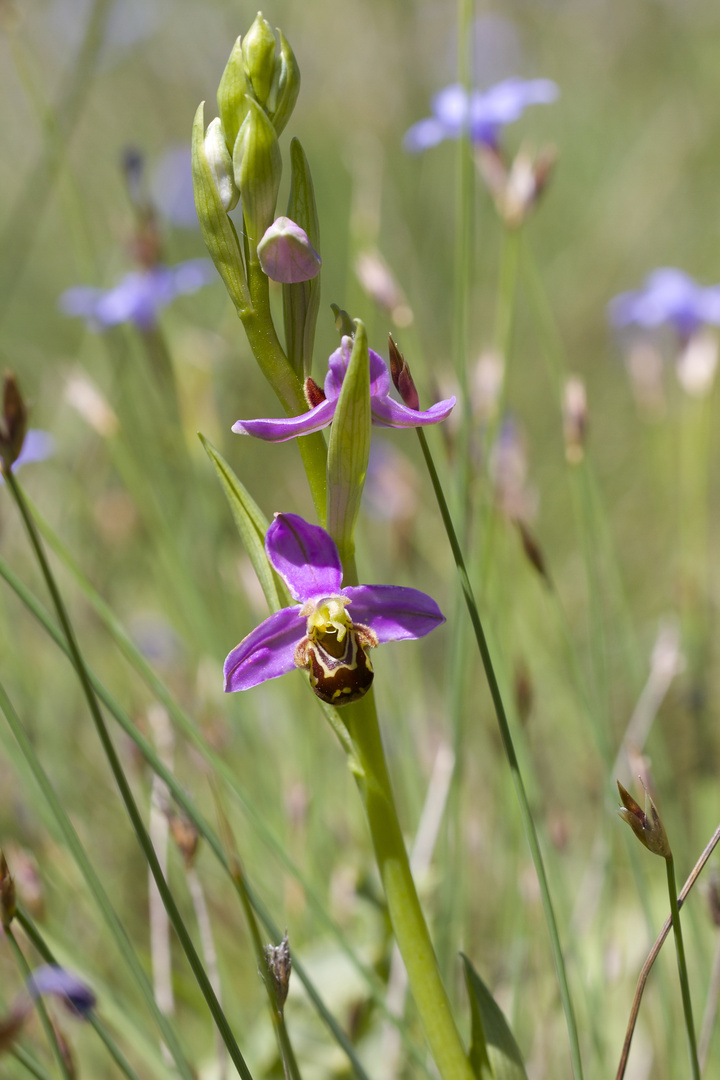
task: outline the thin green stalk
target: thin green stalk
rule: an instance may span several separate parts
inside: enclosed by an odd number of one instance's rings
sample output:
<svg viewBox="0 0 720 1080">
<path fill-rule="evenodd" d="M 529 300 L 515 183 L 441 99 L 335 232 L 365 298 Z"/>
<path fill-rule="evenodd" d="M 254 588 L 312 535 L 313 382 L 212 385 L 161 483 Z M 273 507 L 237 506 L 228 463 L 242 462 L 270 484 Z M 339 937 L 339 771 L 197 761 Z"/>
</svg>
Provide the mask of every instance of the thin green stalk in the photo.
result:
<svg viewBox="0 0 720 1080">
<path fill-rule="evenodd" d="M 101 1020 L 97 1015 L 96 1010 L 92 1010 L 86 1018 L 104 1044 L 114 1062 L 128 1080 L 140 1080 L 138 1075 L 129 1063 Z M 33 922 L 24 908 L 20 906 L 16 913 L 16 919 L 31 942 L 46 963 L 53 965 L 58 965 L 58 961 L 40 934 Z"/>
<path fill-rule="evenodd" d="M 150 744 L 139 732 L 132 721 L 91 671 L 92 683 L 98 695 L 122 729 L 134 743 L 151 768 L 167 785 L 177 803 L 187 814 L 230 877 L 232 873 L 219 839 L 196 808 L 172 773 L 165 768 Z M 242 793 L 225 761 L 218 755 L 213 753 L 157 677 L 150 671 L 150 687 L 157 687 L 158 700 L 163 702 L 193 743 L 231 787 L 241 806 L 291 874 L 302 881 L 309 899 L 313 899 L 312 889 L 303 880 L 294 864 Z M 294 970 L 321 1018 L 348 1059 L 358 1080 L 369 1080 L 350 1040 L 327 1007 L 298 958 L 294 962 Z M 425 1071 L 418 1049 L 409 1041 L 406 1030 L 387 1009 L 376 977 L 355 955 L 334 923 L 327 917 L 321 904 L 314 898 L 313 908 L 324 920 L 351 961 L 367 982 L 370 996 L 390 1022 L 397 1025 L 410 1053 L 421 1068 Z M 42 607 L 0 557 L 0 574 L 71 661 L 70 652 L 65 639 Z M 46 798 L 52 799 L 53 813 L 63 815 L 64 811 L 33 753 L 23 729 L 13 726 L 13 731 L 25 754 Z M 95 887 L 101 890 L 97 878 L 86 877 L 93 873 L 82 848 L 72 847 L 72 837 L 80 847 L 66 814 L 59 822 L 71 850 L 96 896 Z M 259 918 L 272 938 L 278 941 L 283 934 L 256 895 L 246 887 Z M 149 1004 L 166 1043 L 173 1032 L 155 1003 L 147 976 L 140 970 L 143 988 L 149 997 Z M 11 706 L 0 685 L 0 705 L 7 715 Z M 117 930 L 123 934 L 122 926 L 110 908 Z"/>
<path fill-rule="evenodd" d="M 12 471 L 8 469 L 6 481 L 20 512 L 58 616 L 97 732 L 127 812 L 165 907 L 203 995 L 232 1060 L 244 1080 L 253 1080 L 246 1064 L 181 915 L 166 881 L 103 717 L 63 601 L 46 557 L 34 522 Z"/>
<path fill-rule="evenodd" d="M 10 1048 L 9 1053 L 37 1080 L 53 1080 L 55 1079 L 20 1046 L 15 1046 Z"/>
<path fill-rule="evenodd" d="M 126 931 L 118 917 L 85 851 L 69 818 L 36 754 L 33 746 L 2 684 L 0 682 L 0 707 L 41 792 L 49 807 L 66 844 L 82 875 L 101 915 L 116 941 L 118 948 L 143 996 L 146 1007 L 153 1018 L 183 1080 L 193 1080 L 193 1073 L 185 1058 L 174 1030 L 157 1006 L 150 983 L 135 953 Z"/>
<path fill-rule="evenodd" d="M 687 969 L 677 896 L 677 890 L 673 856 L 669 854 L 666 858 L 667 879 L 672 921 L 675 941 L 679 979 L 680 983 L 691 1068 L 693 1080 L 700 1080 L 700 1072 Z"/>
<path fill-rule="evenodd" d="M 431 1052 L 443 1080 L 475 1080 L 458 1032 L 416 891 L 390 785 L 373 696 L 371 691 L 358 701 L 343 707 L 341 715 L 353 744 L 356 762 L 355 777 L 366 812 L 378 867 L 386 898 L 391 925 L 407 971 L 409 984 Z"/>
<path fill-rule="evenodd" d="M 464 560 L 444 494 L 426 438 L 422 428 L 416 428 L 417 433 L 454 558 L 494 705 L 503 744 L 514 783 L 526 836 L 537 875 L 567 1024 L 573 1068 L 576 1080 L 582 1080 L 583 1073 L 578 1033 L 557 924 L 539 842 L 492 661 Z"/>
<path fill-rule="evenodd" d="M 73 1080 L 66 1060 L 58 1041 L 57 1035 L 48 1014 L 42 995 L 33 995 L 35 1007 L 37 1011 L 46 1036 L 59 1067 L 61 1073 L 65 1080 Z M 20 947 L 10 926 L 5 928 L 5 935 L 8 941 L 25 983 L 32 977 L 32 971 Z"/>
<path fill-rule="evenodd" d="M 255 255 L 248 260 L 248 275 L 252 298 L 252 306 L 241 319 L 251 348 L 265 376 L 281 402 L 288 416 L 297 415 L 307 410 L 302 384 L 289 363 L 277 337 L 270 310 L 268 281 Z M 327 493 L 326 470 L 327 450 L 324 438 L 320 431 L 297 439 L 298 446 L 303 462 L 319 522 L 324 526 L 326 518 Z"/>
<path fill-rule="evenodd" d="M 269 1000 L 271 1015 L 286 1080 L 301 1080 L 301 1075 L 286 1025 L 284 1015 L 284 1009 L 279 1000 L 275 978 L 268 962 L 243 872 L 239 859 L 231 858 L 232 873 L 250 932 L 258 966 Z"/>
</svg>

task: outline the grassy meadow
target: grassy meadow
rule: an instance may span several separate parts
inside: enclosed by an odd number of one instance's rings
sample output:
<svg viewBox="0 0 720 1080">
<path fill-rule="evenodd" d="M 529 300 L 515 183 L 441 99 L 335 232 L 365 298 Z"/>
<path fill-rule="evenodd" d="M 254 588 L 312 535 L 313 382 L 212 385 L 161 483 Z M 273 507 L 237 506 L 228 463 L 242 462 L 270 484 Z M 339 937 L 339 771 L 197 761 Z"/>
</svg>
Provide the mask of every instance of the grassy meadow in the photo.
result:
<svg viewBox="0 0 720 1080">
<path fill-rule="evenodd" d="M 465 554 L 545 861 L 573 1001 L 586 1080 L 615 1076 L 639 972 L 670 909 L 664 871 L 617 817 L 617 778 L 642 802 L 642 775 L 668 832 L 680 889 L 719 824 L 720 682 L 717 632 L 720 465 L 717 385 L 681 386 L 674 334 L 613 330 L 606 305 L 662 265 L 680 267 L 705 286 L 720 280 L 720 12 L 710 0 L 553 0 L 462 5 L 481 89 L 512 75 L 553 79 L 561 93 L 500 131 L 504 155 L 553 144 L 558 157 L 541 198 L 521 229 L 505 228 L 465 145 L 449 139 L 418 155 L 402 148 L 405 130 L 429 113 L 432 95 L 458 78 L 458 10 L 445 2 L 273 0 L 262 12 L 290 41 L 303 77 L 298 104 L 279 141 L 285 164 L 277 213 L 288 204 L 290 137 L 301 140 L 314 178 L 323 265 L 312 377 L 321 385 L 338 338 L 331 302 L 365 323 L 370 347 L 387 359 L 390 330 L 413 370 L 422 408 L 456 393 L 455 413 L 427 435 Z M 189 135 L 199 101 L 214 118 L 216 89 L 234 41 L 255 19 L 254 7 L 224 0 L 0 0 L 0 360 L 17 376 L 32 427 L 52 434 L 53 456 L 17 470 L 88 666 L 97 678 L 109 732 L 187 929 L 220 988 L 222 1007 L 253 1078 L 284 1075 L 248 922 L 223 854 L 256 900 L 263 943 L 288 934 L 294 967 L 284 1019 L 304 1079 L 436 1077 L 411 996 L 405 994 L 365 816 L 342 748 L 299 673 L 238 694 L 223 694 L 223 658 L 269 611 L 199 432 L 218 449 L 269 520 L 279 511 L 317 520 L 295 441 L 274 445 L 230 432 L 236 420 L 281 415 L 219 277 L 163 308 L 155 325 L 94 328 L 62 311 L 60 296 L 77 285 L 108 289 L 135 268 L 148 234 L 168 266 L 207 255 L 190 207 Z M 391 643 L 373 655 L 375 698 L 402 829 L 411 850 L 421 822 L 416 882 L 460 1033 L 467 1042 L 471 1017 L 458 952 L 466 954 L 505 1013 L 532 1080 L 573 1077 L 568 1036 L 541 897 L 492 701 L 422 452 L 413 432 L 377 428 L 356 538 L 359 581 L 421 588 L 437 601 L 448 622 L 423 641 Z M 52 635 L 57 616 L 7 484 L 0 492 L 0 844 L 14 878 L 23 919 L 0 942 L 0 1018 L 24 985 L 18 949 L 33 967 L 43 962 L 42 946 L 94 988 L 101 1028 L 141 1080 L 236 1075 L 176 935 L 167 924 L 72 666 Z M 718 859 L 712 854 L 682 910 L 690 990 L 706 1078 L 720 1070 L 720 1041 L 712 1025 L 720 989 Z M 625 1076 L 669 1080 L 690 1075 L 672 934 L 649 976 Z M 94 1029 L 47 1002 L 71 1049 L 75 1072 L 63 1073 L 39 1016 L 32 1016 L 0 1063 L 0 1077 L 127 1077 Z M 114 931 L 67 839 L 71 823 L 127 938 Z M 579 433 L 564 427 L 562 397 L 568 377 L 582 379 L 588 408 Z M 172 1058 L 126 950 L 155 982 L 154 997 L 179 1043 Z M 214 833 L 189 855 L 183 798 Z M 373 297 L 359 265 L 390 270 L 396 295 Z M 172 797 L 148 763 L 148 754 L 176 779 Z M 281 288 L 271 284 L 271 304 L 282 335 Z M 130 148 L 142 157 L 141 175 L 122 168 Z"/>
</svg>

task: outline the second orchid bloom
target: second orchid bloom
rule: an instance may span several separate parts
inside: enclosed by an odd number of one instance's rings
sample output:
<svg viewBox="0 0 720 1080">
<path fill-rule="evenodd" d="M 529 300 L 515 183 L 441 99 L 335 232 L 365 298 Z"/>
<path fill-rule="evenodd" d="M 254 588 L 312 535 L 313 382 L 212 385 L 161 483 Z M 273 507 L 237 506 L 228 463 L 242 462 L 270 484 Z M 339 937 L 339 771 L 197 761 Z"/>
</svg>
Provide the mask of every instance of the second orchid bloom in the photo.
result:
<svg viewBox="0 0 720 1080">
<path fill-rule="evenodd" d="M 236 422 L 231 429 L 237 433 L 251 435 L 269 442 L 284 442 L 296 437 L 311 434 L 329 426 L 334 417 L 340 393 L 352 352 L 352 339 L 345 336 L 341 345 L 329 358 L 329 369 L 324 384 L 324 393 L 312 380 L 308 380 L 307 395 L 310 404 L 314 406 L 307 412 L 291 418 L 245 420 Z M 446 419 L 457 401 L 454 397 L 438 402 L 427 410 L 414 410 L 390 397 L 391 380 L 387 365 L 379 354 L 369 349 L 371 407 L 373 423 L 378 426 L 400 428 L 413 428 L 439 423 Z"/>
</svg>

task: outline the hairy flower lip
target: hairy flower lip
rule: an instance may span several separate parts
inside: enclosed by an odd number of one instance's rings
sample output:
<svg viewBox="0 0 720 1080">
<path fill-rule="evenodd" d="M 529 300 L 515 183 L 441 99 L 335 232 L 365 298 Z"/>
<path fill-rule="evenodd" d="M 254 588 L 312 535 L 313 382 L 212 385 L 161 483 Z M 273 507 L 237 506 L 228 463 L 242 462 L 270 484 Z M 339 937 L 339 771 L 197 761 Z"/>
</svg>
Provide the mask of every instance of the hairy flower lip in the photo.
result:
<svg viewBox="0 0 720 1080">
<path fill-rule="evenodd" d="M 272 442 L 284 442 L 299 436 L 313 433 L 326 427 L 333 421 L 343 381 L 350 361 L 352 342 L 349 337 L 343 337 L 341 346 L 329 357 L 329 368 L 324 384 L 325 399 L 307 412 L 290 418 L 237 421 L 232 428 L 235 433 L 246 434 Z M 427 410 L 414 410 L 390 397 L 391 379 L 386 363 L 374 350 L 369 350 L 372 423 L 378 426 L 400 428 L 414 428 L 439 423 L 446 419 L 457 401 L 454 396 L 434 404 Z"/>
<path fill-rule="evenodd" d="M 388 585 L 364 585 L 341 587 L 342 568 L 336 545 L 327 532 L 318 526 L 310 525 L 296 514 L 278 514 L 268 530 L 265 547 L 270 563 L 286 583 L 296 603 L 276 612 L 247 635 L 227 657 L 224 668 L 226 692 L 232 692 L 247 689 L 295 670 L 300 645 L 318 646 L 308 628 L 308 621 L 322 603 L 339 602 L 343 611 L 353 603 L 353 618 L 347 617 L 346 636 L 353 644 L 353 657 L 359 657 L 366 680 L 365 689 L 357 692 L 359 697 L 369 687 L 373 670 L 362 649 L 389 641 L 423 637 L 445 621 L 435 601 L 417 589 Z M 357 699 L 344 689 L 340 703 Z M 302 660 L 310 660 L 306 650 L 302 651 Z"/>
</svg>

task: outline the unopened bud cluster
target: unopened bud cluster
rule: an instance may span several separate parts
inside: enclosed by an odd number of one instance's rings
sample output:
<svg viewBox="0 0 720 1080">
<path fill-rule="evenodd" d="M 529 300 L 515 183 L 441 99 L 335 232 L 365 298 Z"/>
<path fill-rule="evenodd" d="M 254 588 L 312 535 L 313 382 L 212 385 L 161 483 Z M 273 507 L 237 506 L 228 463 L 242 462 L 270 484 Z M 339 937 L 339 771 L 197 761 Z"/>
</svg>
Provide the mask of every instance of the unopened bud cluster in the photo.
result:
<svg viewBox="0 0 720 1080">
<path fill-rule="evenodd" d="M 494 146 L 479 144 L 476 151 L 477 167 L 495 202 L 499 214 L 508 228 L 516 228 L 522 225 L 537 204 L 549 181 L 556 159 L 555 149 L 550 146 L 543 147 L 534 158 L 526 149 L 521 149 L 513 161 L 508 165 L 500 150 Z"/>
<path fill-rule="evenodd" d="M 281 31 L 278 44 L 269 23 L 259 13 L 244 38 L 237 38 L 216 93 L 219 114 L 204 131 L 203 105 L 197 112 L 193 136 L 193 172 L 197 212 L 208 249 L 241 315 L 252 305 L 252 276 L 246 266 L 243 249 L 228 213 L 241 203 L 244 231 L 252 261 L 258 260 L 264 275 L 285 284 L 303 283 L 318 275 L 321 260 L 302 223 L 275 214 L 282 169 L 278 138 L 294 109 L 301 78 L 294 54 Z"/>
</svg>

